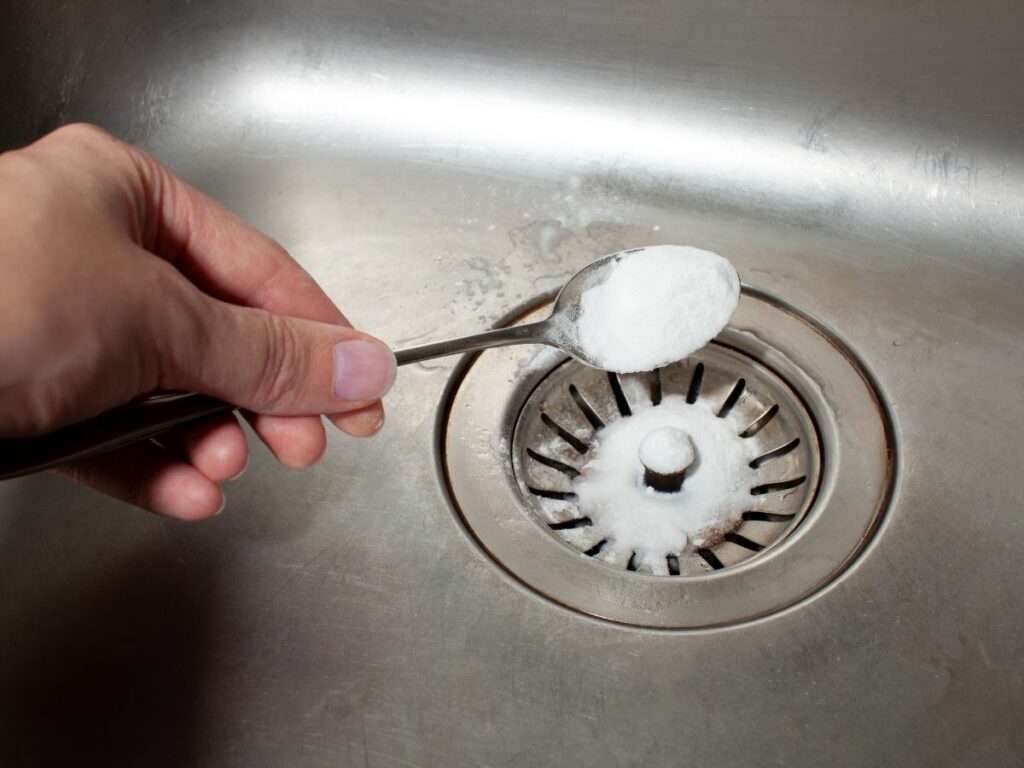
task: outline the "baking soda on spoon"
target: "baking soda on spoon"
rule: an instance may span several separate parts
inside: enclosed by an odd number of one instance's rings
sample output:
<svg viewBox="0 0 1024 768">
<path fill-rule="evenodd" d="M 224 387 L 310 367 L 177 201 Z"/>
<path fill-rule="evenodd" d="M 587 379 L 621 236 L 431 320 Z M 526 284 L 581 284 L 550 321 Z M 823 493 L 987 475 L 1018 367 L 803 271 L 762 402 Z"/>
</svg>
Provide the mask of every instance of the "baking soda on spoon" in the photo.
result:
<svg viewBox="0 0 1024 768">
<path fill-rule="evenodd" d="M 726 259 L 711 252 L 692 247 L 663 245 L 622 253 L 605 281 L 586 290 L 582 295 L 578 329 L 579 342 L 589 357 L 603 368 L 622 373 L 646 371 L 683 359 L 705 345 L 724 328 L 739 303 L 740 283 L 736 271 Z"/>
</svg>

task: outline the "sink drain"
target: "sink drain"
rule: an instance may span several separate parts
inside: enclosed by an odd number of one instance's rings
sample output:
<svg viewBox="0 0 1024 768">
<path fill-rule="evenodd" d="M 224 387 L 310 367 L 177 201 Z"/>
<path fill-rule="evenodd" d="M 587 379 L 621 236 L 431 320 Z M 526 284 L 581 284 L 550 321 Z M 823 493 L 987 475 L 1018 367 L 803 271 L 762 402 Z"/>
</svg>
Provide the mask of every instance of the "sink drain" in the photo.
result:
<svg viewBox="0 0 1024 768">
<path fill-rule="evenodd" d="M 595 370 L 557 353 L 515 348 L 489 350 L 463 365 L 453 380 L 440 434 L 444 473 L 453 505 L 469 533 L 501 567 L 543 596 L 589 615 L 641 626 L 686 628 L 731 624 L 774 612 L 814 593 L 842 573 L 870 539 L 884 509 L 895 476 L 891 426 L 876 387 L 852 353 L 831 334 L 784 303 L 746 288 L 732 323 L 715 341 L 689 358 L 651 373 L 618 375 Z M 716 497 L 697 492 L 724 471 L 700 430 L 693 433 L 695 464 L 675 478 L 653 474 L 628 452 L 626 494 L 591 511 L 583 482 L 593 475 L 605 436 L 629 430 L 637 435 L 664 426 L 710 429 L 744 464 L 735 476 L 744 484 Z M 681 507 L 679 499 L 717 505 L 707 524 L 639 545 L 618 522 L 649 507 L 654 496 L 672 513 L 658 524 L 671 525 L 674 514 L 699 516 L 706 510 Z M 519 320 L 526 323 L 547 315 L 549 303 Z"/>
</svg>

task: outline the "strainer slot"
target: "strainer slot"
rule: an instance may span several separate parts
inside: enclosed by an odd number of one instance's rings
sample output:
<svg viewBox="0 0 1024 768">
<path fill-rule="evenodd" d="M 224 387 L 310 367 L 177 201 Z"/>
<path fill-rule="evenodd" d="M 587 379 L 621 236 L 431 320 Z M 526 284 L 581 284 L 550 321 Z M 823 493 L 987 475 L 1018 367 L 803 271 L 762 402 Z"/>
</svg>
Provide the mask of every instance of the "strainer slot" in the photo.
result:
<svg viewBox="0 0 1024 768">
<path fill-rule="evenodd" d="M 660 368 L 653 370 L 650 392 L 650 396 L 652 405 L 658 405 L 661 403 L 663 395 L 662 382 L 662 372 Z"/>
<path fill-rule="evenodd" d="M 759 432 L 775 417 L 779 410 L 778 404 L 773 404 L 756 419 L 746 429 L 741 432 L 739 436 L 746 439 L 754 436 Z"/>
<path fill-rule="evenodd" d="M 527 455 L 532 459 L 544 465 L 564 474 L 571 479 L 579 475 L 579 470 L 563 462 L 554 459 L 539 453 L 531 449 L 527 449 Z"/>
<path fill-rule="evenodd" d="M 607 372 L 609 384 L 613 393 L 616 405 L 619 412 L 623 417 L 628 417 L 632 415 L 632 410 L 623 390 L 621 383 L 617 374 L 613 372 Z"/>
<path fill-rule="evenodd" d="M 576 493 L 534 488 L 530 486 L 528 489 L 530 493 L 538 497 L 561 501 L 574 502 L 578 501 Z"/>
<path fill-rule="evenodd" d="M 686 397 L 687 404 L 694 404 L 699 396 L 705 368 L 703 363 L 697 363 L 693 371 Z"/>
<path fill-rule="evenodd" d="M 584 554 L 589 557 L 593 557 L 602 551 L 609 542 L 609 539 L 602 539 L 595 544 L 584 552 Z"/>
<path fill-rule="evenodd" d="M 805 482 L 806 477 L 802 476 L 801 477 L 793 478 L 781 481 L 762 484 L 751 489 L 750 493 L 755 496 L 764 495 L 776 492 L 788 490 L 798 487 Z"/>
<path fill-rule="evenodd" d="M 549 528 L 556 531 L 569 530 L 577 528 L 590 526 L 593 524 L 591 519 L 588 517 L 582 517 L 565 521 L 554 523 L 549 523 Z"/>
<path fill-rule="evenodd" d="M 680 575 L 680 566 L 678 556 L 671 554 L 666 557 L 666 561 L 669 575 L 676 576 Z"/>
<path fill-rule="evenodd" d="M 588 445 L 556 422 L 547 413 L 541 413 L 540 417 L 542 422 L 549 428 L 559 437 L 577 451 L 581 455 L 586 454 L 588 450 Z"/>
<path fill-rule="evenodd" d="M 724 418 L 730 413 L 743 393 L 747 382 L 743 378 L 738 379 L 729 395 L 716 415 L 720 418 Z"/>
<path fill-rule="evenodd" d="M 753 552 L 760 552 L 765 546 L 739 534 L 734 532 L 724 534 L 723 539 Z"/>
<path fill-rule="evenodd" d="M 784 444 L 777 447 L 762 454 L 751 461 L 748 466 L 756 470 L 766 463 L 772 460 L 788 454 L 800 445 L 800 439 L 797 437 Z"/>
<path fill-rule="evenodd" d="M 638 565 L 638 558 L 636 552 L 632 552 L 626 566 L 626 570 L 632 572 L 636 572 Z"/>
<path fill-rule="evenodd" d="M 589 403 L 580 392 L 575 384 L 570 384 L 568 390 L 571 397 L 583 415 L 595 430 L 603 428 L 605 426 L 604 422 L 597 414 Z"/>
<path fill-rule="evenodd" d="M 701 548 L 696 551 L 696 554 L 702 558 L 712 569 L 719 570 L 724 567 L 722 563 L 712 551 L 705 548 Z"/>
</svg>

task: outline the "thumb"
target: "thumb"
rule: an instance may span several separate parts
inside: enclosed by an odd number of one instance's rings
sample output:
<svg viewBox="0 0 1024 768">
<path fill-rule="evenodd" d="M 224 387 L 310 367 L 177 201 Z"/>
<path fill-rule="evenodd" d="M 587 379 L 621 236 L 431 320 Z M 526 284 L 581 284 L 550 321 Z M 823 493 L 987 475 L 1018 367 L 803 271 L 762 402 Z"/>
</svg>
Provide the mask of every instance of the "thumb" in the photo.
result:
<svg viewBox="0 0 1024 768">
<path fill-rule="evenodd" d="M 192 314 L 197 327 L 189 349 L 174 354 L 164 386 L 200 391 L 257 413 L 284 415 L 308 415 L 338 413 L 362 407 L 381 398 L 391 387 L 396 377 L 396 358 L 388 346 L 371 336 L 347 327 L 288 317 L 253 308 L 237 306 L 203 296 L 203 310 Z"/>
</svg>

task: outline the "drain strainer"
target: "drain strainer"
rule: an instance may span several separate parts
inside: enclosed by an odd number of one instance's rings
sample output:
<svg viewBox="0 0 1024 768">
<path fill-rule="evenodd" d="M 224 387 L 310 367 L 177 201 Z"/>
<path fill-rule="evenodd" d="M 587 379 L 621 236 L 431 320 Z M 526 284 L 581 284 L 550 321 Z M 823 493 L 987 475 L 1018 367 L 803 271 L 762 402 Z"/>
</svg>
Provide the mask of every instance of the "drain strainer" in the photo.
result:
<svg viewBox="0 0 1024 768">
<path fill-rule="evenodd" d="M 517 421 L 511 450 L 514 472 L 524 503 L 541 525 L 576 550 L 621 570 L 672 576 L 685 576 L 734 567 L 781 540 L 800 523 L 816 493 L 821 458 L 816 426 L 799 398 L 780 377 L 745 353 L 716 342 L 685 361 L 649 373 L 618 376 L 593 369 L 567 359 L 544 378 L 527 399 Z M 657 514 L 659 510 L 642 508 L 650 497 L 672 504 L 674 499 L 646 488 L 641 479 L 638 459 L 635 484 L 625 468 L 621 509 L 609 510 L 613 525 L 602 525 L 581 510 L 575 490 L 580 477 L 603 449 L 595 439 L 601 430 L 623 420 L 642 420 L 653 428 L 680 417 L 697 425 L 721 419 L 721 430 L 713 436 L 729 439 L 742 454 L 750 483 L 726 500 L 723 519 L 678 544 L 637 549 L 615 533 L 614 524 L 627 515 Z M 705 457 L 699 472 L 728 474 L 728 468 L 714 465 L 712 457 Z M 688 501 L 685 486 L 680 500 Z M 714 500 L 697 498 L 698 505 Z M 701 458 L 698 435 L 697 456 Z"/>
<path fill-rule="evenodd" d="M 491 557 L 517 579 L 551 600 L 591 615 L 638 626 L 686 628 L 736 623 L 777 611 L 817 591 L 841 573 L 866 544 L 879 521 L 892 486 L 895 467 L 890 423 L 876 387 L 851 352 L 829 332 L 777 300 L 746 288 L 732 323 L 715 341 L 691 357 L 651 373 L 617 375 L 591 369 L 561 354 L 518 348 L 489 350 L 462 367 L 454 380 L 440 434 L 445 473 L 454 506 L 471 534 Z M 614 428 L 695 422 L 707 424 L 743 455 L 743 485 L 726 498 L 709 500 L 721 507 L 710 525 L 666 540 L 665 548 L 639 547 L 606 519 L 587 514 L 577 490 L 603 448 L 596 436 Z M 617 503 L 643 505 L 649 476 L 638 462 L 637 497 L 622 497 Z M 519 320 L 526 323 L 547 315 L 549 303 Z M 696 460 L 714 461 L 697 440 Z M 706 481 L 715 466 L 706 464 L 697 469 Z M 687 493 L 685 471 L 677 479 Z"/>
</svg>

